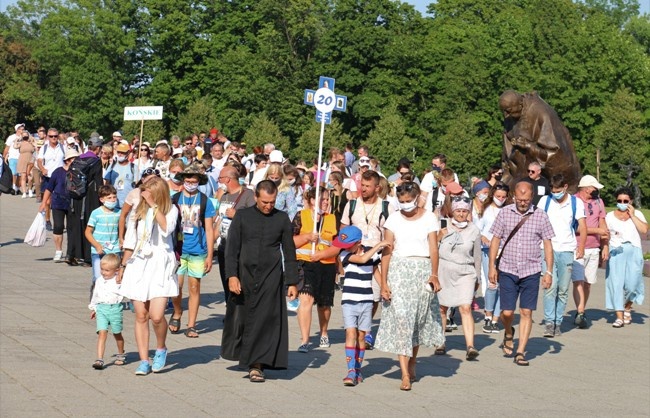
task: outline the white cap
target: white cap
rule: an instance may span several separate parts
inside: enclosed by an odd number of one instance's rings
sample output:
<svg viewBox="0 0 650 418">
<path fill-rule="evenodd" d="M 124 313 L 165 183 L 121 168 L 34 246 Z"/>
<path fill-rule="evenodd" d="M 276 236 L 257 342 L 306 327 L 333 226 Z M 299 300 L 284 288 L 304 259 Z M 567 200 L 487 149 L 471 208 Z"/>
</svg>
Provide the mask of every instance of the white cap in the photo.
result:
<svg viewBox="0 0 650 418">
<path fill-rule="evenodd" d="M 16 131 L 21 127 L 23 127 L 24 129 L 25 125 L 24 123 L 18 123 L 20 124 L 16 124 L 15 127 L 15 131 Z"/>
<path fill-rule="evenodd" d="M 64 160 L 67 160 L 74 157 L 78 157 L 80 155 L 78 151 L 74 148 L 68 148 L 65 153 Z"/>
<path fill-rule="evenodd" d="M 361 157 L 359 160 L 359 167 L 365 166 L 367 167 L 371 167 L 370 160 L 370 158 L 366 157 Z"/>
<path fill-rule="evenodd" d="M 578 188 L 590 187 L 591 186 L 596 188 L 597 189 L 601 189 L 605 186 L 598 182 L 596 178 L 590 175 L 586 175 L 581 178 L 581 179 L 579 183 Z"/>
<path fill-rule="evenodd" d="M 276 162 L 279 163 L 283 163 L 284 161 L 283 153 L 279 150 L 273 150 L 269 155 L 269 162 L 272 163 Z"/>
<path fill-rule="evenodd" d="M 113 132 L 112 136 L 115 137 L 115 136 L 120 137 L 122 137 L 122 134 L 118 131 L 114 131 L 116 132 Z"/>
<path fill-rule="evenodd" d="M 173 148 L 172 151 L 172 155 L 183 154 L 183 148 L 181 147 L 177 148 Z"/>
<path fill-rule="evenodd" d="M 67 143 L 70 144 L 75 144 L 76 142 L 75 138 L 73 137 L 68 137 L 66 140 Z"/>
</svg>

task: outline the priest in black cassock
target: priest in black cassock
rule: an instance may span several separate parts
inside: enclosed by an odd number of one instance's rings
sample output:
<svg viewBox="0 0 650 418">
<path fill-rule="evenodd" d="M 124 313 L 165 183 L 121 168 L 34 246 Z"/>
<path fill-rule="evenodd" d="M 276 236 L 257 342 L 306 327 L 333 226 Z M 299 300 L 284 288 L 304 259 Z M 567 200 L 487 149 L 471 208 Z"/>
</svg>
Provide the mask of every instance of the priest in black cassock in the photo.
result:
<svg viewBox="0 0 650 418">
<path fill-rule="evenodd" d="M 258 183 L 255 192 L 256 205 L 236 212 L 228 232 L 225 254 L 225 270 L 231 295 L 227 302 L 226 318 L 222 338 L 221 356 L 226 359 L 239 361 L 240 366 L 248 368 L 250 382 L 261 382 L 265 381 L 264 368 L 286 369 L 288 365 L 288 324 L 284 285 L 288 286 L 287 295 L 292 301 L 297 295 L 298 274 L 295 248 L 291 223 L 287 214 L 274 208 L 278 187 L 271 181 L 265 180 Z M 285 258 L 283 272 L 282 252 Z"/>
</svg>

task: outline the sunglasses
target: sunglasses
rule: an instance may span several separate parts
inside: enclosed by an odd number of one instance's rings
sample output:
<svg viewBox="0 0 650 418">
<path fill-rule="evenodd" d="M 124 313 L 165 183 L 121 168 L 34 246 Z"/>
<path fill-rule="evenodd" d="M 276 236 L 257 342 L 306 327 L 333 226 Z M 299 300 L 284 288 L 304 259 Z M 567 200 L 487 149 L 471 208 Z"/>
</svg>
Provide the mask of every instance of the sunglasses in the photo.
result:
<svg viewBox="0 0 650 418">
<path fill-rule="evenodd" d="M 399 193 L 412 191 L 414 187 L 414 183 L 410 182 L 406 182 L 408 183 L 403 183 L 398 186 L 397 185 L 396 191 Z"/>
<path fill-rule="evenodd" d="M 530 174 L 533 174 L 537 172 L 534 170 L 528 170 L 529 175 Z"/>
<path fill-rule="evenodd" d="M 160 171 L 156 169 L 150 168 L 148 168 L 143 171 L 142 176 L 156 175 L 156 176 L 160 177 Z"/>
<path fill-rule="evenodd" d="M 48 135 L 49 138 L 58 138 L 58 135 Z"/>
<path fill-rule="evenodd" d="M 461 202 L 470 203 L 470 198 L 463 196 L 454 196 L 450 199 L 454 202 Z"/>
<path fill-rule="evenodd" d="M 498 184 L 494 186 L 495 190 L 504 191 L 509 192 L 509 186 L 508 186 L 504 184 Z"/>
<path fill-rule="evenodd" d="M 629 200 L 617 199 L 617 203 L 627 204 L 631 201 Z"/>
</svg>

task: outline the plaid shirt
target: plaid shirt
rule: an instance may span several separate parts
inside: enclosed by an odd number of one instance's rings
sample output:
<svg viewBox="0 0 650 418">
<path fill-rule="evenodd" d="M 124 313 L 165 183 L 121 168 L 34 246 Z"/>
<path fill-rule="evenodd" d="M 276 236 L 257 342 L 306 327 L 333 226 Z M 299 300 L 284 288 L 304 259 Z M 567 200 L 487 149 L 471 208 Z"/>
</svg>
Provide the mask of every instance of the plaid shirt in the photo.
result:
<svg viewBox="0 0 650 418">
<path fill-rule="evenodd" d="M 527 221 L 521 227 L 513 237 L 503 252 L 498 270 L 523 278 L 541 271 L 541 256 L 540 245 L 543 240 L 548 240 L 554 237 L 554 231 L 547 215 L 542 209 L 536 211 L 532 205 L 526 213 L 532 213 Z M 501 246 L 525 214 L 521 214 L 514 203 L 503 208 L 497 216 L 490 231 L 495 236 L 501 239 Z"/>
</svg>

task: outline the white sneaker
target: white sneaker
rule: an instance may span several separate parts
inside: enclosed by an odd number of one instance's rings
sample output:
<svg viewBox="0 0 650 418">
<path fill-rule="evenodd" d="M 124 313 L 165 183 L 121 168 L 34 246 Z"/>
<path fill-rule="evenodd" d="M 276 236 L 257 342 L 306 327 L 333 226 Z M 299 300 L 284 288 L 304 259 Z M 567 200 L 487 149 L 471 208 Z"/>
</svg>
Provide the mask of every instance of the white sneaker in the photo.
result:
<svg viewBox="0 0 650 418">
<path fill-rule="evenodd" d="M 54 256 L 53 259 L 54 262 L 60 262 L 62 259 L 62 251 L 56 251 Z"/>
<path fill-rule="evenodd" d="M 28 193 L 28 197 L 31 198 L 35 197 L 34 196 L 34 194 L 32 190 L 30 189 Z"/>
<path fill-rule="evenodd" d="M 22 199 L 23 199 L 27 198 L 27 194 L 25 193 L 22 194 Z"/>
</svg>

